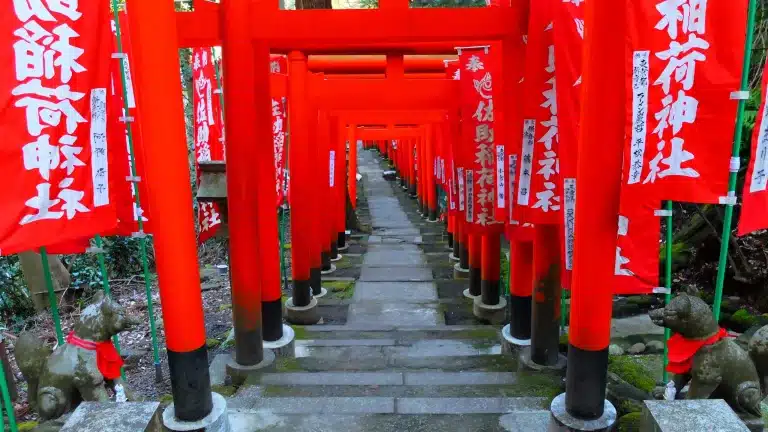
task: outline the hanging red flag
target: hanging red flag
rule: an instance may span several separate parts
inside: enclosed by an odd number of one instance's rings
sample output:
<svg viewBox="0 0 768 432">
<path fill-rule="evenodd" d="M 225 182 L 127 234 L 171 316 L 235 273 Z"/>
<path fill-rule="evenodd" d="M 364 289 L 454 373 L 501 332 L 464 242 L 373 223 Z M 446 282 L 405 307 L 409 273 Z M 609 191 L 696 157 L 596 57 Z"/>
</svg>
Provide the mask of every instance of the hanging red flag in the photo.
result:
<svg viewBox="0 0 768 432">
<path fill-rule="evenodd" d="M 642 294 L 653 293 L 659 285 L 659 250 L 660 216 L 654 211 L 658 206 L 657 201 L 649 196 L 644 201 L 634 202 L 629 205 L 623 202 L 618 224 L 618 230 L 615 267 L 616 280 L 614 287 L 614 294 Z"/>
<path fill-rule="evenodd" d="M 703 203 L 719 203 L 726 195 L 737 102 L 741 95 L 732 93 L 739 88 L 742 65 L 742 51 L 733 47 L 744 47 L 747 2 L 709 2 L 698 0 L 666 0 L 649 2 L 637 1 L 628 3 L 627 14 L 628 45 L 627 54 L 627 128 L 624 164 L 628 172 L 623 185 L 622 196 L 631 195 L 630 201 L 641 195 L 652 193 L 659 199 Z"/>
<path fill-rule="evenodd" d="M 287 61 L 287 57 L 284 55 L 275 55 L 270 55 L 270 72 L 277 74 L 287 74 L 288 72 Z"/>
<path fill-rule="evenodd" d="M 0 19 L 0 44 L 7 47 L 0 58 L 6 66 L 0 73 L 0 102 L 4 108 L 0 117 L 0 135 L 4 137 L 0 149 L 0 170 L 5 176 L 5 189 L 10 191 L 0 205 L 0 253 L 7 254 L 33 249 L 44 245 L 88 237 L 114 228 L 117 223 L 116 210 L 110 194 L 107 114 L 111 45 L 107 3 L 52 2 L 47 6 L 40 2 L 16 1 Z"/>
<path fill-rule="evenodd" d="M 556 2 L 554 18 L 555 72 L 557 85 L 558 133 L 560 176 L 562 180 L 563 230 L 563 249 L 565 269 L 564 279 L 568 287 L 573 264 L 576 187 L 576 167 L 581 96 L 582 50 L 584 34 L 583 0 Z"/>
<path fill-rule="evenodd" d="M 559 174 L 558 111 L 555 80 L 555 50 L 553 32 L 554 7 L 553 0 L 532 2 L 529 18 L 528 39 L 527 43 L 524 88 L 522 146 L 518 187 L 517 205 L 525 209 L 521 213 L 522 221 L 537 224 L 562 224 L 561 208 L 562 204 L 562 187 Z"/>
<path fill-rule="evenodd" d="M 459 193 L 459 183 L 463 184 L 463 178 L 458 175 L 457 169 L 460 168 L 461 159 L 459 155 L 458 148 L 461 136 L 459 124 L 458 113 L 450 112 L 446 116 L 446 127 L 444 131 L 446 141 L 450 160 L 448 160 L 446 169 L 449 173 L 448 178 L 448 204 L 449 214 L 454 215 L 463 214 L 464 208 L 464 195 Z M 444 60 L 446 71 L 446 77 L 455 81 L 460 81 L 461 72 L 458 60 Z M 463 192 L 463 185 L 461 189 Z"/>
<path fill-rule="evenodd" d="M 213 108 L 213 103 L 216 79 L 212 54 L 210 48 L 195 48 L 192 54 L 193 78 L 193 100 L 195 127 L 194 135 L 197 178 L 198 186 L 200 179 L 199 162 L 218 161 L 225 159 L 220 126 Z M 198 206 L 198 217 L 200 232 L 199 239 L 201 243 L 214 236 L 222 222 L 218 203 L 202 202 Z"/>
<path fill-rule="evenodd" d="M 284 178 L 285 156 L 285 141 L 287 98 L 285 92 L 281 91 L 284 87 L 277 91 L 273 86 L 272 93 L 272 109 L 273 131 L 274 158 L 276 178 L 277 204 L 278 206 L 282 204 L 285 196 L 286 183 Z"/>
<path fill-rule="evenodd" d="M 462 137 L 461 142 L 464 173 L 464 184 L 466 200 L 465 217 L 469 233 L 484 234 L 495 228 L 503 229 L 503 223 L 495 220 L 496 182 L 496 163 L 494 150 L 496 145 L 494 126 L 494 106 L 493 75 L 498 77 L 495 58 L 491 55 L 489 47 L 459 48 L 459 60 L 461 67 L 461 75 L 460 79 L 461 95 Z"/>
<path fill-rule="evenodd" d="M 737 235 L 742 236 L 758 230 L 768 228 L 768 110 L 766 102 L 768 94 L 768 61 L 764 67 L 761 91 L 762 99 L 756 118 L 751 145 L 751 155 L 743 191 L 743 199 Z"/>
</svg>

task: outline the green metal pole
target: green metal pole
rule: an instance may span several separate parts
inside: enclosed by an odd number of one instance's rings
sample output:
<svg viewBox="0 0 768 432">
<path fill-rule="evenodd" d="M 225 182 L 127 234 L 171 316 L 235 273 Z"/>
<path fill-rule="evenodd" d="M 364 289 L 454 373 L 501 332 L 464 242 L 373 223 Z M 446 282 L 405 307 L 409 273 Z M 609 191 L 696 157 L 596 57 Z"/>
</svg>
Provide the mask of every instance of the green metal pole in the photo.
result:
<svg viewBox="0 0 768 432">
<path fill-rule="evenodd" d="M 665 287 L 667 290 L 665 297 L 665 306 L 670 303 L 672 296 L 671 292 L 672 282 L 672 258 L 673 236 L 673 230 L 672 201 L 665 202 L 665 208 L 668 212 L 666 219 L 665 263 Z M 665 327 L 664 345 L 664 349 L 662 367 L 663 382 L 668 383 L 668 373 L 666 369 L 668 362 L 668 347 L 667 343 L 671 335 L 671 330 Z"/>
<path fill-rule="evenodd" d="M 7 382 L 4 370 L 4 368 L 0 368 L 0 391 L 2 394 L 2 404 L 6 411 L 8 418 L 10 429 L 11 432 L 16 432 L 18 431 L 13 404 L 11 400 Z M 4 431 L 5 429 L 4 421 L 2 418 L 2 411 L 0 408 L 0 430 Z"/>
<path fill-rule="evenodd" d="M 58 343 L 60 346 L 64 344 L 64 341 L 57 299 L 54 291 L 53 280 L 49 265 L 48 255 L 45 247 L 40 247 L 40 253 L 43 273 L 51 309 L 51 313 L 54 321 L 55 329 Z"/>
<path fill-rule="evenodd" d="M 719 322 L 725 276 L 732 223 L 734 203 L 730 202 L 726 204 L 717 276 L 713 311 L 715 319 Z M 743 92 L 749 90 L 749 73 L 751 61 L 756 12 L 757 7 L 756 0 L 749 0 L 749 7 L 746 38 L 744 50 L 744 57 L 740 89 Z M 731 157 L 738 158 L 740 153 L 744 115 L 747 101 L 742 98 L 738 103 L 735 131 Z M 728 192 L 728 197 L 735 197 L 738 172 L 731 172 L 729 177 Z"/>
<path fill-rule="evenodd" d="M 99 250 L 96 254 L 102 278 L 103 290 L 107 298 L 111 298 L 111 292 L 108 274 L 104 256 L 102 236 L 96 234 L 95 239 L 95 244 Z M 119 354 L 121 351 L 118 335 L 113 335 L 113 342 Z M 124 380 L 125 378 L 125 373 L 123 368 L 121 368 L 121 375 Z"/>
<path fill-rule="evenodd" d="M 150 278 L 147 249 L 146 237 L 143 230 L 144 226 L 142 216 L 137 213 L 137 221 L 139 233 L 140 251 L 142 263 L 144 280 L 153 350 L 153 354 L 156 377 L 156 382 L 160 382 L 163 380 L 159 352 Z M 116 31 L 116 42 L 117 52 L 121 54 L 123 53 L 121 28 L 119 18 L 119 8 L 117 0 L 111 0 Z M 131 174 L 134 180 L 137 176 L 136 161 L 133 142 L 132 129 L 126 124 L 128 140 Z M 129 113 L 127 81 L 125 73 L 125 58 L 120 58 L 121 66 L 121 76 L 123 99 L 123 107 L 125 115 Z M 137 210 L 141 209 L 140 191 L 137 183 L 133 183 L 133 187 L 135 203 Z"/>
</svg>

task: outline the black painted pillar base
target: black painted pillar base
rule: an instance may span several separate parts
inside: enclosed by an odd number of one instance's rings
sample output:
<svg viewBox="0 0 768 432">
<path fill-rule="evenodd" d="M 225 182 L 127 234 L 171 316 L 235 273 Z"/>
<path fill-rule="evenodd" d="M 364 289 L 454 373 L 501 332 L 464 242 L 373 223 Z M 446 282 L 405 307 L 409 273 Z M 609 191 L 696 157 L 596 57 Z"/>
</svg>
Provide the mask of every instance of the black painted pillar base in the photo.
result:
<svg viewBox="0 0 768 432">
<path fill-rule="evenodd" d="M 187 352 L 175 352 L 170 349 L 167 350 L 170 377 L 176 418 L 181 421 L 188 422 L 195 422 L 201 420 L 210 414 L 213 408 L 208 361 L 207 345 L 203 344 L 200 348 Z"/>
<path fill-rule="evenodd" d="M 557 364 L 559 360 L 559 350 L 560 322 L 558 311 L 560 306 L 560 290 L 556 290 L 557 297 L 544 296 L 544 301 L 536 301 L 532 302 L 531 354 L 531 359 L 533 362 L 543 366 L 552 366 Z"/>
<path fill-rule="evenodd" d="M 429 210 L 428 211 L 429 217 L 429 221 L 432 222 L 437 222 L 438 220 L 438 213 L 436 209 L 431 209 Z"/>
<path fill-rule="evenodd" d="M 447 243 L 449 248 L 451 249 L 455 249 L 454 244 L 454 239 L 453 234 L 449 232 L 448 234 L 447 232 Z M 455 250 L 454 251 L 455 253 Z"/>
<path fill-rule="evenodd" d="M 337 260 L 339 256 L 339 252 L 338 245 L 337 241 L 332 241 L 331 244 L 331 248 L 330 257 L 331 261 Z"/>
<path fill-rule="evenodd" d="M 292 294 L 293 304 L 298 307 L 305 307 L 309 305 L 312 297 L 312 292 L 310 282 L 309 280 L 294 280 L 293 285 Z"/>
<path fill-rule="evenodd" d="M 322 277 L 321 268 L 310 268 L 310 286 L 312 290 L 313 297 L 316 297 L 321 294 L 322 288 Z"/>
<path fill-rule="evenodd" d="M 569 414 L 575 417 L 587 420 L 599 419 L 604 413 L 604 403 L 606 395 L 607 372 L 609 355 L 608 347 L 599 351 L 590 351 L 581 349 L 569 343 L 568 356 L 568 366 L 566 378 L 566 409 Z"/>
<path fill-rule="evenodd" d="M 331 269 L 331 253 L 330 251 L 326 252 L 324 250 L 321 254 L 321 259 L 322 271 L 330 271 Z"/>
<path fill-rule="evenodd" d="M 460 260 L 461 252 L 460 252 L 462 247 L 460 242 L 459 237 L 456 237 L 453 242 L 453 255 L 454 259 Z"/>
<path fill-rule="evenodd" d="M 266 341 L 273 342 L 278 340 L 283 337 L 282 301 L 281 298 L 273 301 L 262 301 L 262 314 L 263 340 Z"/>
<path fill-rule="evenodd" d="M 345 250 L 347 247 L 346 233 L 344 232 L 339 232 L 338 235 L 337 244 L 338 250 Z"/>
<path fill-rule="evenodd" d="M 408 191 L 411 197 L 414 198 L 417 196 L 416 192 L 417 188 L 415 183 L 411 183 L 409 186 L 409 191 Z"/>
<path fill-rule="evenodd" d="M 468 245 L 465 243 L 460 243 L 459 262 L 459 267 L 468 271 L 469 271 L 469 256 Z M 477 294 L 479 295 L 479 290 Z"/>
<path fill-rule="evenodd" d="M 469 291 L 470 295 L 475 296 L 479 296 L 482 294 L 481 285 L 481 268 L 475 268 L 470 266 L 469 271 Z"/>
<path fill-rule="evenodd" d="M 517 339 L 524 340 L 531 340 L 531 329 L 532 297 L 528 296 L 520 296 L 510 295 L 510 307 L 511 311 L 510 332 L 511 336 Z"/>
<path fill-rule="evenodd" d="M 500 302 L 500 281 L 481 280 L 480 284 L 481 288 L 481 298 L 483 303 L 487 305 L 498 305 Z"/>
</svg>

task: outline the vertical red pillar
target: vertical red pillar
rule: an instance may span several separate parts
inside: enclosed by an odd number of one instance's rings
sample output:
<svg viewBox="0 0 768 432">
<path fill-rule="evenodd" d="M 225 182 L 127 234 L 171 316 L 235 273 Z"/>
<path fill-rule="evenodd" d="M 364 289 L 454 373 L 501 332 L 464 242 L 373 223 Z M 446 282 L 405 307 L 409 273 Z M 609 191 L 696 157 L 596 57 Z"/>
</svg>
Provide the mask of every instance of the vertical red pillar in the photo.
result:
<svg viewBox="0 0 768 432">
<path fill-rule="evenodd" d="M 510 335 L 519 340 L 531 340 L 531 320 L 533 283 L 533 241 L 512 241 L 510 253 L 510 306 L 511 312 Z"/>
<path fill-rule="evenodd" d="M 323 272 L 329 272 L 332 270 L 331 261 L 331 243 L 328 233 L 332 218 L 330 196 L 330 184 L 329 180 L 330 172 L 330 124 L 327 112 L 320 110 L 318 118 L 318 132 L 316 135 L 319 148 L 319 156 L 317 163 L 319 170 L 317 181 L 318 188 L 320 192 L 319 197 L 320 206 L 318 208 L 318 216 L 320 220 L 318 225 L 319 233 L 318 235 L 321 246 L 321 268 Z"/>
<path fill-rule="evenodd" d="M 327 234 L 331 245 L 330 261 L 336 261 L 340 258 L 338 255 L 338 228 L 337 230 L 338 222 L 339 207 L 344 204 L 338 198 L 338 191 L 341 187 L 338 178 L 338 174 L 339 170 L 343 171 L 338 162 L 338 144 L 340 137 L 337 117 L 330 117 L 328 122 L 329 134 L 328 140 L 329 154 L 329 206 L 328 211 L 329 215 L 328 230 Z"/>
<path fill-rule="evenodd" d="M 577 192 L 575 232 L 575 252 L 572 279 L 567 384 L 565 399 L 567 414 L 582 419 L 598 418 L 604 415 L 607 368 L 611 321 L 616 244 L 624 135 L 625 114 L 624 103 L 625 73 L 624 27 L 625 2 L 599 0 L 586 3 L 581 118 L 581 125 L 578 152 L 591 157 L 580 157 L 577 166 Z M 553 404 L 553 413 L 559 418 Z"/>
<path fill-rule="evenodd" d="M 409 180 L 409 191 L 412 198 L 417 198 L 418 194 L 417 188 L 416 167 L 416 140 L 411 138 L 412 139 L 408 139 L 408 143 L 407 147 L 408 153 L 407 158 L 408 162 Z"/>
<path fill-rule="evenodd" d="M 349 175 L 348 179 L 349 195 L 353 209 L 356 209 L 357 201 L 357 141 L 355 133 L 357 125 L 353 124 L 349 126 Z"/>
<path fill-rule="evenodd" d="M 136 70 L 135 83 L 139 104 L 143 107 L 142 130 L 144 144 L 146 181 L 152 185 L 147 196 L 154 218 L 154 247 L 165 332 L 175 417 L 182 421 L 197 421 L 206 417 L 212 411 L 212 398 L 208 368 L 208 358 L 200 284 L 192 197 L 182 101 L 180 97 L 182 90 L 179 71 L 176 25 L 173 3 L 167 2 L 158 3 L 151 0 L 128 0 L 135 53 L 134 64 Z"/>
<path fill-rule="evenodd" d="M 425 216 L 431 222 L 437 222 L 438 218 L 437 194 L 435 178 L 435 149 L 436 143 L 434 142 L 435 136 L 435 127 L 429 123 L 425 128 L 425 166 L 426 170 L 425 182 L 427 209 Z"/>
<path fill-rule="evenodd" d="M 290 176 L 291 225 L 293 293 L 288 305 L 299 307 L 306 307 L 310 305 L 311 298 L 310 277 L 311 229 L 311 202 L 308 196 L 307 186 L 309 181 L 307 169 L 310 145 L 308 132 L 309 114 L 306 101 L 307 79 L 307 59 L 301 52 L 291 52 L 288 57 L 289 63 L 289 109 L 290 145 L 289 152 Z"/>
</svg>

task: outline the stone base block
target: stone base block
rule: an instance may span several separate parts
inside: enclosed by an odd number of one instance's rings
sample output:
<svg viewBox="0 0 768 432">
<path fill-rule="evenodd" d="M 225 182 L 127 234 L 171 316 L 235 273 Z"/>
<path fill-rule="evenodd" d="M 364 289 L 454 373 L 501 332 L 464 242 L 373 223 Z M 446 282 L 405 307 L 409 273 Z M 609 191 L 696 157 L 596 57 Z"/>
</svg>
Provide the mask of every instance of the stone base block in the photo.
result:
<svg viewBox="0 0 768 432">
<path fill-rule="evenodd" d="M 456 263 L 454 266 L 454 278 L 457 279 L 469 279 L 469 268 L 465 269 L 460 266 L 460 263 Z"/>
<path fill-rule="evenodd" d="M 513 354 L 518 352 L 524 348 L 530 346 L 531 340 L 529 339 L 524 340 L 515 338 L 511 335 L 511 331 L 510 324 L 506 324 L 502 329 L 501 334 L 501 338 L 502 354 Z"/>
<path fill-rule="evenodd" d="M 159 422 L 158 415 L 159 402 L 126 402 L 122 403 L 104 402 L 82 402 L 69 417 L 60 430 L 64 432 L 106 432 L 104 426 L 109 424 L 109 432 L 126 432 L 155 431 Z"/>
<path fill-rule="evenodd" d="M 344 251 L 349 249 L 349 244 L 347 243 L 342 246 L 339 246 L 338 249 L 340 251 Z"/>
<path fill-rule="evenodd" d="M 336 256 L 331 258 L 332 263 L 333 262 L 337 262 L 339 261 L 343 258 L 342 254 L 337 254 Z"/>
<path fill-rule="evenodd" d="M 328 292 L 326 288 L 321 287 L 320 293 L 316 294 L 312 294 L 315 299 L 320 299 L 324 297 L 328 294 Z"/>
<path fill-rule="evenodd" d="M 276 357 L 295 357 L 295 333 L 291 326 L 283 324 L 282 326 L 283 336 L 276 341 L 264 341 L 263 344 L 264 349 L 272 351 Z"/>
<path fill-rule="evenodd" d="M 550 407 L 552 418 L 549 431 L 553 432 L 558 431 L 568 432 L 575 431 L 592 431 L 596 432 L 609 431 L 613 431 L 617 418 L 617 412 L 615 408 L 609 401 L 605 400 L 604 412 L 602 416 L 596 419 L 586 420 L 577 418 L 569 414 L 566 410 L 565 397 L 565 393 L 562 393 L 553 400 Z M 642 431 L 651 430 L 641 428 Z"/>
<path fill-rule="evenodd" d="M 642 431 L 665 432 L 687 432 L 715 430 L 721 431 L 746 432 L 750 430 L 723 399 L 702 400 L 689 400 L 660 401 L 652 400 L 644 401 L 642 423 L 640 427 Z"/>
<path fill-rule="evenodd" d="M 449 255 L 449 260 L 453 261 L 458 262 L 460 261 L 460 257 L 455 256 L 453 252 L 452 251 Z"/>
<path fill-rule="evenodd" d="M 556 364 L 551 366 L 541 365 L 532 361 L 531 356 L 531 347 L 529 346 L 524 348 L 520 351 L 519 360 L 519 366 L 525 370 L 534 371 L 541 371 L 564 372 L 567 364 L 567 358 L 561 354 L 558 355 L 558 360 Z"/>
<path fill-rule="evenodd" d="M 188 431 L 223 432 L 229 432 L 230 428 L 227 410 L 227 403 L 225 398 L 217 393 L 213 393 L 213 409 L 209 415 L 203 419 L 195 422 L 184 422 L 176 419 L 175 414 L 174 404 L 169 405 L 163 413 L 162 418 L 164 427 L 168 430 L 176 432 Z"/>
<path fill-rule="evenodd" d="M 313 297 L 307 306 L 301 307 L 294 306 L 292 297 L 286 301 L 284 317 L 289 323 L 303 325 L 312 325 L 316 324 L 321 320 L 317 308 L 318 302 L 316 297 Z"/>
<path fill-rule="evenodd" d="M 337 267 L 333 264 L 331 264 L 330 269 L 326 270 L 322 270 L 321 273 L 322 275 L 326 275 L 334 273 L 337 269 Z"/>
<path fill-rule="evenodd" d="M 483 303 L 481 297 L 475 297 L 473 305 L 473 313 L 478 319 L 490 322 L 491 324 L 500 325 L 505 321 L 507 302 L 503 297 L 499 299 L 499 303 L 496 305 L 488 305 Z"/>
<path fill-rule="evenodd" d="M 263 352 L 263 359 L 259 364 L 247 366 L 238 364 L 232 355 L 229 355 L 229 359 L 226 365 L 226 370 L 227 374 L 231 379 L 232 385 L 239 386 L 243 384 L 249 376 L 258 375 L 268 372 L 274 371 L 276 356 L 271 350 L 265 349 Z"/>
<path fill-rule="evenodd" d="M 469 288 L 468 288 L 463 291 L 463 296 L 468 299 L 472 300 L 474 302 L 475 299 L 480 297 L 479 295 L 477 296 L 471 294 Z"/>
</svg>

